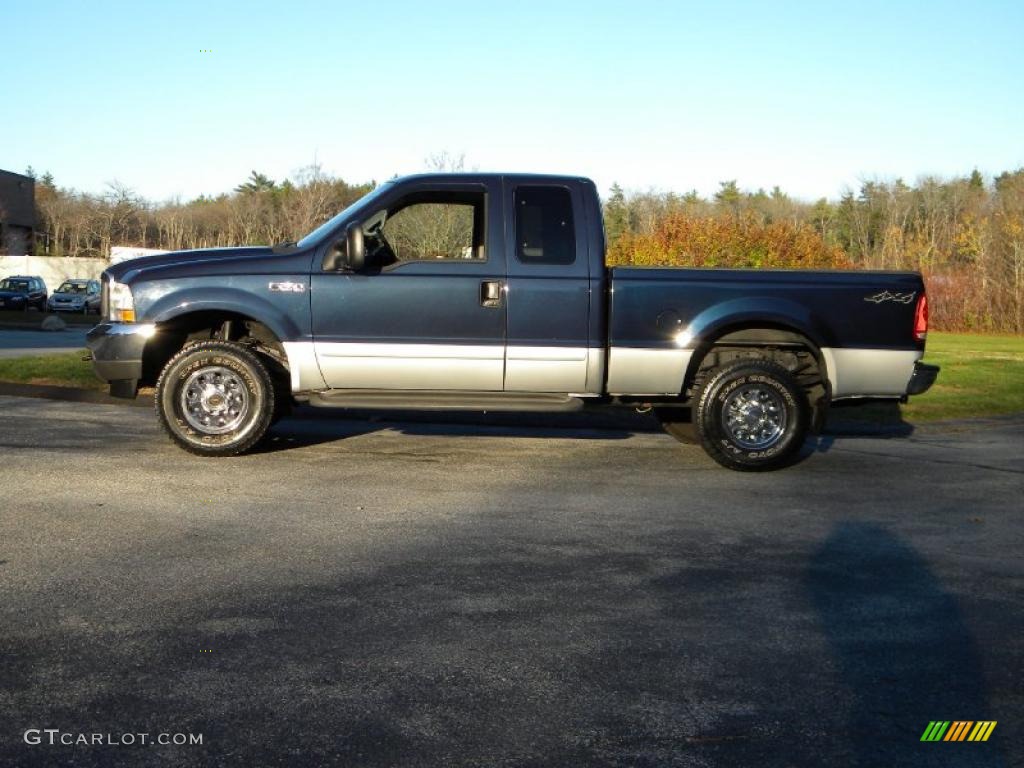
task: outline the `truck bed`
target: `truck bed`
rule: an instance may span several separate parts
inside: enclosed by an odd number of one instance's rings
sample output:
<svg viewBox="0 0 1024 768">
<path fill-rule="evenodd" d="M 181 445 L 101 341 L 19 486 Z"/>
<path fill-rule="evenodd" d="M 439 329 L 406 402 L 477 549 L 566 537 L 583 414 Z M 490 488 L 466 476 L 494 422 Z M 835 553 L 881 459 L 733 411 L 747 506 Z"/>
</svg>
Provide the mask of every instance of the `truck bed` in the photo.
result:
<svg viewBox="0 0 1024 768">
<path fill-rule="evenodd" d="M 801 335 L 819 349 L 826 365 L 834 399 L 850 396 L 897 396 L 903 394 L 915 361 L 922 356 L 924 343 L 913 335 L 915 303 L 925 288 L 920 274 L 912 272 L 759 270 L 617 267 L 610 270 L 608 390 L 612 393 L 635 391 L 640 380 L 648 383 L 652 395 L 675 386 L 685 376 L 691 356 L 707 341 L 746 324 L 786 330 Z"/>
</svg>

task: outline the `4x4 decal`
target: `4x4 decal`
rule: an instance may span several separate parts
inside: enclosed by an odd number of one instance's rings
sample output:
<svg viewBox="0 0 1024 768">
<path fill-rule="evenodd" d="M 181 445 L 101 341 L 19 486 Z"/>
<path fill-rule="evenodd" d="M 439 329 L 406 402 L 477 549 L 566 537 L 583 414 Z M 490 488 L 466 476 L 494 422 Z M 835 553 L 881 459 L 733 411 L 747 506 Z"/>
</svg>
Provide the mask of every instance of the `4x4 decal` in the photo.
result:
<svg viewBox="0 0 1024 768">
<path fill-rule="evenodd" d="M 896 303 L 909 304 L 914 300 L 917 292 L 901 293 L 894 293 L 886 290 L 864 298 L 865 301 L 877 304 L 889 301 Z"/>
</svg>

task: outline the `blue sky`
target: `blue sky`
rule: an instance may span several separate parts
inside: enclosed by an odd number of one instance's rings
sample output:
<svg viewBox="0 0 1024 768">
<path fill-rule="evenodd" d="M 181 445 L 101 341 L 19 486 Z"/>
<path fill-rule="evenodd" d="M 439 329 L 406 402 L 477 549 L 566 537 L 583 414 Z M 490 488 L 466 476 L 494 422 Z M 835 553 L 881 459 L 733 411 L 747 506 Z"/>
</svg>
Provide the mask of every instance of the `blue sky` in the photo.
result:
<svg viewBox="0 0 1024 768">
<path fill-rule="evenodd" d="M 152 199 L 228 192 L 255 168 L 279 180 L 318 159 L 325 171 L 355 182 L 422 170 L 426 156 L 445 150 L 482 169 L 584 174 L 605 190 L 616 180 L 626 188 L 713 192 L 721 180 L 737 178 L 742 188 L 778 186 L 802 198 L 835 197 L 862 179 L 964 174 L 976 167 L 987 175 L 1024 165 L 1024 2 L 697 3 L 547 2 L 238 2 L 58 2 L 9 0 L 0 7 L 5 39 L 1 60 L 0 169 L 51 171 L 59 184 L 97 193 L 114 178 Z"/>
</svg>

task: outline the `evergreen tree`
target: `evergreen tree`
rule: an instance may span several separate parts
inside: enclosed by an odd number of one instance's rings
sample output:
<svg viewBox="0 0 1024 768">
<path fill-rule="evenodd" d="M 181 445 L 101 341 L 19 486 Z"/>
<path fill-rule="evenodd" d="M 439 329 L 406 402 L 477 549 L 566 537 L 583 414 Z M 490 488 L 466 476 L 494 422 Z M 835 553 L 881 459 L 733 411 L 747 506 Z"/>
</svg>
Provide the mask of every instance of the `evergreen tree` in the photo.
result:
<svg viewBox="0 0 1024 768">
<path fill-rule="evenodd" d="M 630 230 L 629 211 L 623 190 L 617 183 L 613 183 L 610 191 L 611 195 L 605 206 L 604 216 L 607 241 L 609 245 L 613 244 L 626 232 Z"/>
<path fill-rule="evenodd" d="M 235 188 L 235 192 L 246 193 L 254 193 L 264 191 L 273 191 L 276 187 L 276 182 L 263 174 L 253 170 L 250 175 L 249 179 L 244 183 Z"/>
<path fill-rule="evenodd" d="M 720 190 L 715 193 L 714 197 L 717 204 L 730 210 L 734 213 L 738 215 L 742 194 L 738 187 L 736 179 L 720 182 Z"/>
</svg>

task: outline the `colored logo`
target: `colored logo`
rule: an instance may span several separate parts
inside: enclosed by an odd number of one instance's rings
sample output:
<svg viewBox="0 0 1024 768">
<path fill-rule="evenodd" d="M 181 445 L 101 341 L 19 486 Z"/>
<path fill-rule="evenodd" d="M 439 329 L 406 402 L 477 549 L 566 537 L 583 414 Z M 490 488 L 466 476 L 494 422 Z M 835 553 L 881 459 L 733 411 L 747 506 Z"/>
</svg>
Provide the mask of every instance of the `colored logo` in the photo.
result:
<svg viewBox="0 0 1024 768">
<path fill-rule="evenodd" d="M 930 721 L 919 741 L 940 741 L 988 741 L 998 721 Z"/>
</svg>

